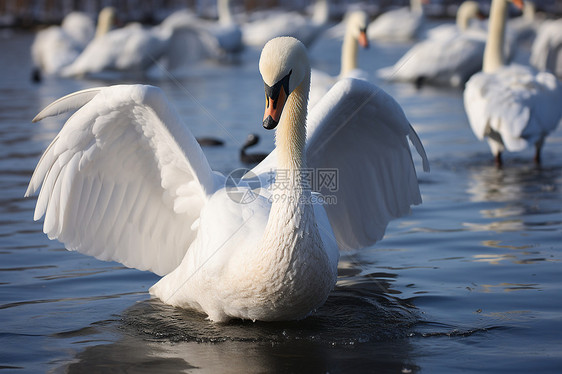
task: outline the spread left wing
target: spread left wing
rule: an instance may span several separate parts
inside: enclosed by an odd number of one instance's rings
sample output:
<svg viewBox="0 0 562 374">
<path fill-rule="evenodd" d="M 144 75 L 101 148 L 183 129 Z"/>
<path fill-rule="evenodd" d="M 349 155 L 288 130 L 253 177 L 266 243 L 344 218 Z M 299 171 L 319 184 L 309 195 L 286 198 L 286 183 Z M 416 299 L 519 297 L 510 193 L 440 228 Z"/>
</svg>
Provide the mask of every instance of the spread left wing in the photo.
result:
<svg viewBox="0 0 562 374">
<path fill-rule="evenodd" d="M 408 214 L 411 205 L 422 203 L 416 174 L 408 141 L 408 136 L 422 158 L 424 171 L 429 171 L 429 164 L 422 144 L 398 103 L 380 88 L 362 80 L 346 79 L 338 82 L 313 109 L 308 119 L 308 139 L 306 151 L 308 166 L 315 169 L 316 185 L 314 189 L 326 196 L 332 195 L 336 200 L 326 201 L 325 208 L 340 247 L 344 249 L 355 249 L 370 245 L 382 238 L 389 220 Z"/>
</svg>

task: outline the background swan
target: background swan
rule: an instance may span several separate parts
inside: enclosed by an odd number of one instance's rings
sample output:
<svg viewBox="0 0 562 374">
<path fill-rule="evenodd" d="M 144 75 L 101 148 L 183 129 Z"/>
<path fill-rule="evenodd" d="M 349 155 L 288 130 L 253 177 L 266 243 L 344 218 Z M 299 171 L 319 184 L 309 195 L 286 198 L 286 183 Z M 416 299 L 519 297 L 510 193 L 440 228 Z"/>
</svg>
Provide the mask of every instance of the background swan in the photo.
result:
<svg viewBox="0 0 562 374">
<path fill-rule="evenodd" d="M 140 23 L 134 23 L 121 28 L 113 30 L 93 40 L 76 59 L 74 62 L 62 69 L 61 75 L 67 77 L 89 75 L 108 71 L 121 72 L 128 74 L 135 74 L 142 73 L 156 62 L 159 58 L 163 56 L 167 48 L 167 44 L 173 31 L 167 28 L 153 27 L 144 28 Z"/>
<path fill-rule="evenodd" d="M 244 49 L 244 45 L 242 39 L 242 32 L 240 27 L 235 21 L 231 11 L 230 0 L 217 0 L 217 8 L 218 20 L 214 21 L 204 20 L 198 17 L 189 10 L 180 10 L 173 13 L 162 22 L 162 26 L 176 31 L 178 35 L 176 37 L 175 46 L 170 48 L 168 53 L 182 53 L 188 56 L 192 60 L 200 59 L 206 57 L 217 58 L 232 58 Z M 198 51 L 193 51 L 193 37 L 197 38 L 203 50 L 201 57 L 197 57 Z M 186 37 L 188 40 L 181 40 Z M 183 45 L 182 46 L 182 42 L 187 42 Z"/>
<path fill-rule="evenodd" d="M 498 166 L 502 164 L 501 154 L 504 150 L 519 151 L 532 144 L 536 147 L 535 162 L 540 164 L 540 152 L 546 136 L 557 127 L 562 117 L 562 86 L 553 74 L 542 72 L 538 73 L 529 67 L 520 65 L 506 66 L 503 53 L 503 44 L 508 0 L 492 0 L 488 35 L 483 64 L 483 71 L 474 75 L 467 83 L 464 93 L 464 104 L 473 131 L 478 138 L 487 140 Z M 523 6 L 519 0 L 514 2 L 519 6 Z"/>
<path fill-rule="evenodd" d="M 368 36 L 370 40 L 399 41 L 406 41 L 415 38 L 420 30 L 424 19 L 423 15 L 422 0 L 410 0 L 410 7 L 404 7 L 386 12 L 380 15 L 373 21 L 369 24 L 368 31 Z"/>
<path fill-rule="evenodd" d="M 542 22 L 542 20 L 537 18 L 536 11 L 536 7 L 534 1 L 524 1 L 522 12 L 521 16 L 512 18 L 506 22 L 506 33 L 511 34 L 517 43 L 521 43 L 527 40 L 532 40 L 535 36 L 538 28 Z"/>
<path fill-rule="evenodd" d="M 297 12 L 275 11 L 260 12 L 255 14 L 252 20 L 247 22 L 242 25 L 243 40 L 245 44 L 255 47 L 263 47 L 265 43 L 273 38 L 280 36 L 291 36 L 296 38 L 309 47 L 327 27 L 329 19 L 329 5 L 328 0 L 315 0 L 314 4 L 312 17 L 304 16 Z"/>
<path fill-rule="evenodd" d="M 383 68 L 378 71 L 379 76 L 387 80 L 396 81 L 413 82 L 420 86 L 426 83 L 438 85 L 457 87 L 463 85 L 471 75 L 481 70 L 485 43 L 486 33 L 483 29 L 469 27 L 469 22 L 479 16 L 479 10 L 478 3 L 471 1 L 464 1 L 457 11 L 456 26 L 440 28 L 431 33 L 429 38 L 416 44 L 401 58 L 391 67 Z"/>
<path fill-rule="evenodd" d="M 546 21 L 539 28 L 536 38 L 533 43 L 530 58 L 530 62 L 533 66 L 542 71 L 549 71 L 555 74 L 558 78 L 562 78 L 562 19 Z"/>
<path fill-rule="evenodd" d="M 426 39 L 447 39 L 458 36 L 468 30 L 475 31 L 479 31 L 485 34 L 486 32 L 486 27 L 483 21 L 485 17 L 483 13 L 480 10 L 480 6 L 477 1 L 467 0 L 461 3 L 457 10 L 454 24 L 441 24 L 426 31 Z"/>
<path fill-rule="evenodd" d="M 309 102 L 309 109 L 321 99 L 321 98 L 332 86 L 337 80 L 349 77 L 368 80 L 368 74 L 364 71 L 358 68 L 358 50 L 359 46 L 365 48 L 369 45 L 366 34 L 366 30 L 368 23 L 368 17 L 366 13 L 362 11 L 354 11 L 347 14 L 343 22 L 345 23 L 345 32 L 341 52 L 341 65 L 339 75 L 335 77 L 313 68 L 311 74 L 311 86 Z"/>
<path fill-rule="evenodd" d="M 38 32 L 31 47 L 31 52 L 35 73 L 35 80 L 40 80 L 40 74 L 53 75 L 58 74 L 63 67 L 68 65 L 74 61 L 87 44 L 94 36 L 95 28 L 93 20 L 86 13 L 76 12 L 71 12 L 63 20 L 61 26 L 52 26 L 44 30 Z"/>
<path fill-rule="evenodd" d="M 226 321 L 232 318 L 259 320 L 283 320 L 304 318 L 324 301 L 336 282 L 339 248 L 360 248 L 373 243 L 383 236 L 388 221 L 408 213 L 412 204 L 420 204 L 421 198 L 408 140 L 408 136 L 422 156 L 424 169 L 429 170 L 422 144 L 397 103 L 385 92 L 365 81 L 349 79 L 338 82 L 308 117 L 306 104 L 310 81 L 310 66 L 305 46 L 291 37 L 272 39 L 263 49 L 259 66 L 266 88 L 266 108 L 263 125 L 267 129 L 276 128 L 276 150 L 252 171 L 257 178 L 243 180 L 233 187 L 224 176 L 212 171 L 200 147 L 159 89 L 149 86 L 117 86 L 80 91 L 57 101 L 42 111 L 34 120 L 80 108 L 67 122 L 43 155 L 32 177 L 26 196 L 42 186 L 36 206 L 35 220 L 45 215 L 44 230 L 50 238 L 62 241 L 66 247 L 101 259 L 119 261 L 125 265 L 165 275 L 149 292 L 170 305 L 198 310 L 214 321 Z M 308 184 L 305 171 L 332 168 L 339 171 L 339 186 Z M 335 194 L 337 204 L 323 206 L 318 200 L 317 192 Z"/>
</svg>

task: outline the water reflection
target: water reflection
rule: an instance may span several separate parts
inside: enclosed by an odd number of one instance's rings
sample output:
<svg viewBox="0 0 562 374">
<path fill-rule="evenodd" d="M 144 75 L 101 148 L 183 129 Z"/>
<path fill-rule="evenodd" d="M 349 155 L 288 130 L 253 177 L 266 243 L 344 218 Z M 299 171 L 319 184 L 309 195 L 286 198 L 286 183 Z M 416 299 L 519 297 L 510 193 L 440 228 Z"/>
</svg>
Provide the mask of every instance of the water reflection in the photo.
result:
<svg viewBox="0 0 562 374">
<path fill-rule="evenodd" d="M 203 316 L 192 311 L 175 308 L 155 300 L 147 300 L 134 305 L 123 312 L 119 323 L 112 328 L 121 332 L 120 339 L 110 344 L 88 346 L 60 369 L 65 372 L 102 372 L 109 367 L 114 371 L 149 371 L 156 368 L 160 373 L 177 372 L 190 369 L 205 372 L 287 372 L 372 371 L 413 372 L 418 370 L 411 357 L 411 348 L 408 339 L 410 329 L 418 320 L 416 310 L 405 301 L 389 295 L 392 283 L 387 280 L 397 276 L 389 273 L 373 273 L 361 275 L 361 270 L 348 265 L 340 270 L 340 282 L 325 304 L 311 316 L 302 321 L 271 323 L 264 323 L 238 320 L 225 324 L 216 324 L 205 320 Z"/>
<path fill-rule="evenodd" d="M 556 187 L 557 181 L 560 177 L 561 166 L 556 166 L 540 169 L 533 167 L 515 167 L 498 170 L 494 167 L 477 166 L 469 170 L 469 182 L 467 190 L 470 201 L 477 203 L 484 203 L 480 213 L 483 218 L 491 220 L 493 222 L 481 223 L 465 223 L 472 231 L 492 231 L 497 232 L 520 231 L 536 225 L 537 223 L 528 222 L 528 217 L 533 216 L 560 213 L 560 194 Z M 542 226 L 553 224 L 552 222 L 544 221 L 537 225 Z M 527 216 L 527 220 L 522 218 Z"/>
</svg>

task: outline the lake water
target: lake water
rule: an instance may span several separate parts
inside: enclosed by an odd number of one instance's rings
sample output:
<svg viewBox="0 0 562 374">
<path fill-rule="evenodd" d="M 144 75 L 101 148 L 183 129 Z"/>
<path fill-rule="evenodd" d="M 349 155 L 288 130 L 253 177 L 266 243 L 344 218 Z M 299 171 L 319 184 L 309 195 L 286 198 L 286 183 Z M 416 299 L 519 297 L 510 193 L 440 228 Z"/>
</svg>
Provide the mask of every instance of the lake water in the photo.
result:
<svg viewBox="0 0 562 374">
<path fill-rule="evenodd" d="M 544 148 L 544 166 L 539 170 L 532 164 L 532 151 L 506 155 L 504 169 L 496 170 L 486 144 L 478 141 L 469 129 L 460 91 L 428 88 L 417 91 L 409 85 L 379 84 L 397 99 L 422 139 L 431 162 L 431 173 L 421 173 L 419 158 L 415 159 L 424 203 L 412 209 L 412 214 L 391 223 L 384 239 L 371 248 L 343 255 L 338 283 L 325 305 L 304 321 L 281 323 L 237 321 L 224 325 L 210 323 L 200 315 L 172 308 L 150 298 L 147 289 L 158 280 L 157 276 L 67 251 L 42 233 L 42 222 L 33 222 L 35 198 L 23 199 L 27 183 L 41 154 L 59 130 L 65 118 L 53 118 L 32 125 L 31 120 L 44 106 L 64 95 L 83 88 L 112 84 L 104 81 L 49 79 L 38 85 L 30 83 L 29 47 L 34 35 L 4 31 L 0 35 L 0 65 L 0 370 L 19 373 L 54 372 L 219 372 L 402 373 L 507 372 L 511 373 L 560 372 L 562 363 L 562 128 L 550 136 Z M 263 84 L 257 70 L 258 51 L 247 50 L 237 65 L 206 64 L 196 67 L 191 74 L 176 81 L 148 82 L 160 86 L 196 136 L 217 136 L 225 140 L 225 147 L 204 148 L 213 168 L 225 173 L 243 166 L 238 160 L 238 150 L 249 132 L 259 133 L 262 140 L 256 151 L 270 151 L 273 147 L 273 133 L 262 130 Z M 360 66 L 371 73 L 396 61 L 410 45 L 375 45 L 360 54 Z M 322 40 L 311 49 L 313 65 L 336 75 L 339 65 L 339 41 Z M 516 58 L 524 63 L 529 51 L 521 51 Z"/>
</svg>

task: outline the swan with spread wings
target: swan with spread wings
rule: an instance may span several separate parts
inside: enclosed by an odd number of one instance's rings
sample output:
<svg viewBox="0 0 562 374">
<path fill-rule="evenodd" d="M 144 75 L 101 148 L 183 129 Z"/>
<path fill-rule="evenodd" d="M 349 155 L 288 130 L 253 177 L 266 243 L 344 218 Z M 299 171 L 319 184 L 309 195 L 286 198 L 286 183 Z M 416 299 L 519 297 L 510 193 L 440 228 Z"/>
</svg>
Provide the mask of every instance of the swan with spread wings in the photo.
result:
<svg viewBox="0 0 562 374">
<path fill-rule="evenodd" d="M 411 205 L 422 203 L 408 137 L 422 157 L 424 169 L 429 167 L 422 144 L 396 101 L 379 88 L 365 81 L 349 79 L 338 82 L 308 115 L 307 104 L 310 81 L 310 66 L 306 49 L 302 43 L 291 37 L 280 37 L 269 41 L 262 51 L 259 66 L 265 84 L 266 106 L 263 127 L 276 130 L 276 149 L 252 171 L 262 188 L 258 188 L 246 178 L 240 180 L 234 191 L 252 197 L 248 199 L 233 198 L 232 187 L 224 176 L 211 169 L 199 145 L 158 88 L 140 85 L 118 86 L 81 91 L 60 99 L 43 110 L 35 120 L 77 109 L 44 153 L 33 175 L 26 195 L 33 193 L 42 185 L 35 212 L 35 220 L 45 216 L 44 230 L 50 238 L 63 242 L 68 249 L 155 273 L 164 277 L 149 290 L 151 294 L 168 304 L 205 313 L 211 321 L 223 322 L 233 318 L 267 321 L 301 319 L 323 304 L 336 282 L 339 250 L 369 246 L 381 238 L 389 221 L 408 213 Z M 307 182 L 309 170 L 337 170 L 338 185 L 329 189 L 337 202 L 330 205 L 322 203 L 318 186 Z"/>
</svg>

